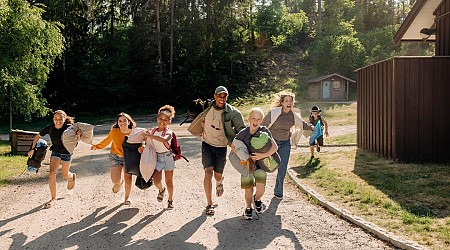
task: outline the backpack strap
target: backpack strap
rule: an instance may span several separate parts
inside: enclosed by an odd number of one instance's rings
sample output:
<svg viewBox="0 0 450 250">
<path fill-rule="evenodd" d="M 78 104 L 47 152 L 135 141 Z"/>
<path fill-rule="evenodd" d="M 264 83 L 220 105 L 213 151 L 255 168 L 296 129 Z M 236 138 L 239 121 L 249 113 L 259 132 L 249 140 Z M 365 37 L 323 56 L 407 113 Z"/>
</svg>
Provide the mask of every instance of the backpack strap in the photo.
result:
<svg viewBox="0 0 450 250">
<path fill-rule="evenodd" d="M 190 161 L 184 156 L 180 154 L 177 155 L 172 149 L 170 144 L 168 142 L 164 142 L 165 147 L 175 156 L 178 156 L 182 158 L 188 162 Z M 178 144 L 176 136 L 174 132 L 172 130 L 172 137 L 171 141 L 173 144 L 175 139 L 176 141 L 176 143 Z M 167 131 L 167 129 L 164 129 L 161 135 L 161 136 L 165 136 Z M 157 130 L 157 128 L 153 128 L 151 132 L 152 136 Z"/>
<path fill-rule="evenodd" d="M 163 143 L 166 148 L 173 153 L 171 149 L 170 144 L 166 141 Z M 161 136 L 164 137 L 166 134 L 167 129 L 164 129 L 162 132 Z M 157 128 L 153 128 L 151 132 L 152 135 L 154 135 L 157 130 Z"/>
</svg>

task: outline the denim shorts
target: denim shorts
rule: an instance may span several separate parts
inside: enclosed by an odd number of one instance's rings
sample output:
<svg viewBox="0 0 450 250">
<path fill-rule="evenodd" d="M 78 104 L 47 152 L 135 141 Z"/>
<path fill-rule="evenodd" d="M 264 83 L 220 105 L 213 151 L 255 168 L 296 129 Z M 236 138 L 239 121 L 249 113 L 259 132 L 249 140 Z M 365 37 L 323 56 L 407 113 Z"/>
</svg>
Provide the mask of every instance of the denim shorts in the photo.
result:
<svg viewBox="0 0 450 250">
<path fill-rule="evenodd" d="M 72 157 L 71 156 L 70 154 L 63 154 L 53 151 L 52 150 L 51 157 L 59 158 L 62 162 L 71 162 Z"/>
<path fill-rule="evenodd" d="M 124 158 L 112 153 L 110 153 L 108 159 L 109 157 L 109 163 L 111 167 L 119 167 L 124 166 Z"/>
<path fill-rule="evenodd" d="M 164 170 L 165 171 L 173 171 L 175 168 L 175 162 L 172 154 L 169 150 L 168 152 L 162 153 L 157 153 L 157 159 L 156 170 L 160 171 Z"/>
</svg>

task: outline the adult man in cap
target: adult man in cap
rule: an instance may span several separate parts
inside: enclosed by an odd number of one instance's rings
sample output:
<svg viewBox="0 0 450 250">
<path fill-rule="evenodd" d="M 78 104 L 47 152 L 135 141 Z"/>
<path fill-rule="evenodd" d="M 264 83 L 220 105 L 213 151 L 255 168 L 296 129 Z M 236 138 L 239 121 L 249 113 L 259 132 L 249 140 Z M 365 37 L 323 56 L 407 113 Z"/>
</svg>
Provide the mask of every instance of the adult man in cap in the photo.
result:
<svg viewBox="0 0 450 250">
<path fill-rule="evenodd" d="M 219 198 L 224 192 L 223 183 L 223 172 L 226 161 L 227 145 L 231 145 L 236 134 L 245 127 L 242 115 L 238 109 L 227 103 L 227 99 L 229 94 L 225 86 L 219 86 L 215 89 L 214 96 L 214 100 L 209 107 L 197 116 L 187 129 L 193 134 L 202 137 L 202 162 L 204 169 L 204 188 L 207 200 L 206 215 L 214 215 L 214 206 L 212 200 L 212 176 L 216 181 L 216 194 Z"/>
</svg>

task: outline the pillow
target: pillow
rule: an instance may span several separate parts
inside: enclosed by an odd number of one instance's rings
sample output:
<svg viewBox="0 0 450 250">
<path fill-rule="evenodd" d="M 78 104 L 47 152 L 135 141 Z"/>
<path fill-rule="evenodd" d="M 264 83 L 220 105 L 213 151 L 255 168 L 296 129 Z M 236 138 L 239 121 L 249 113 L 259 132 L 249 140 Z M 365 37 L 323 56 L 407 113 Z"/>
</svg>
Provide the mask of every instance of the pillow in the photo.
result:
<svg viewBox="0 0 450 250">
<path fill-rule="evenodd" d="M 61 139 L 63 144 L 67 151 L 71 154 L 73 154 L 73 152 L 78 143 L 77 138 L 76 132 L 78 129 L 77 125 L 75 124 L 70 126 L 62 133 Z"/>
<path fill-rule="evenodd" d="M 93 135 L 94 127 L 93 125 L 81 122 L 78 122 L 77 125 L 78 125 L 78 129 L 81 131 L 81 135 L 80 137 L 81 141 L 82 141 L 87 144 L 92 144 L 93 139 Z"/>
</svg>

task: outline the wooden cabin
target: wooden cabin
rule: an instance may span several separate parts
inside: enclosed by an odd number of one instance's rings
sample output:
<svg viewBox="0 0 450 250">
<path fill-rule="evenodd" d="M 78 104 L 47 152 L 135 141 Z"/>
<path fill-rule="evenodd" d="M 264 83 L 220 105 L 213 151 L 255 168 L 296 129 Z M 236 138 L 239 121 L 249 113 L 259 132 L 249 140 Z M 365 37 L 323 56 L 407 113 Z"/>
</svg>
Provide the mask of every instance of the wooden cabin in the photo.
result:
<svg viewBox="0 0 450 250">
<path fill-rule="evenodd" d="M 331 74 L 317 77 L 306 82 L 308 85 L 308 93 L 310 98 L 315 101 L 347 101 L 349 98 L 349 89 L 350 83 L 355 83 L 355 81 L 335 73 Z"/>
<path fill-rule="evenodd" d="M 418 0 L 393 38 L 396 45 L 403 41 L 435 42 L 435 56 L 423 57 L 395 57 L 361 68 L 357 70 L 358 94 L 357 146 L 360 148 L 375 152 L 386 158 L 407 162 L 450 162 L 450 12 L 450 0 Z"/>
</svg>

